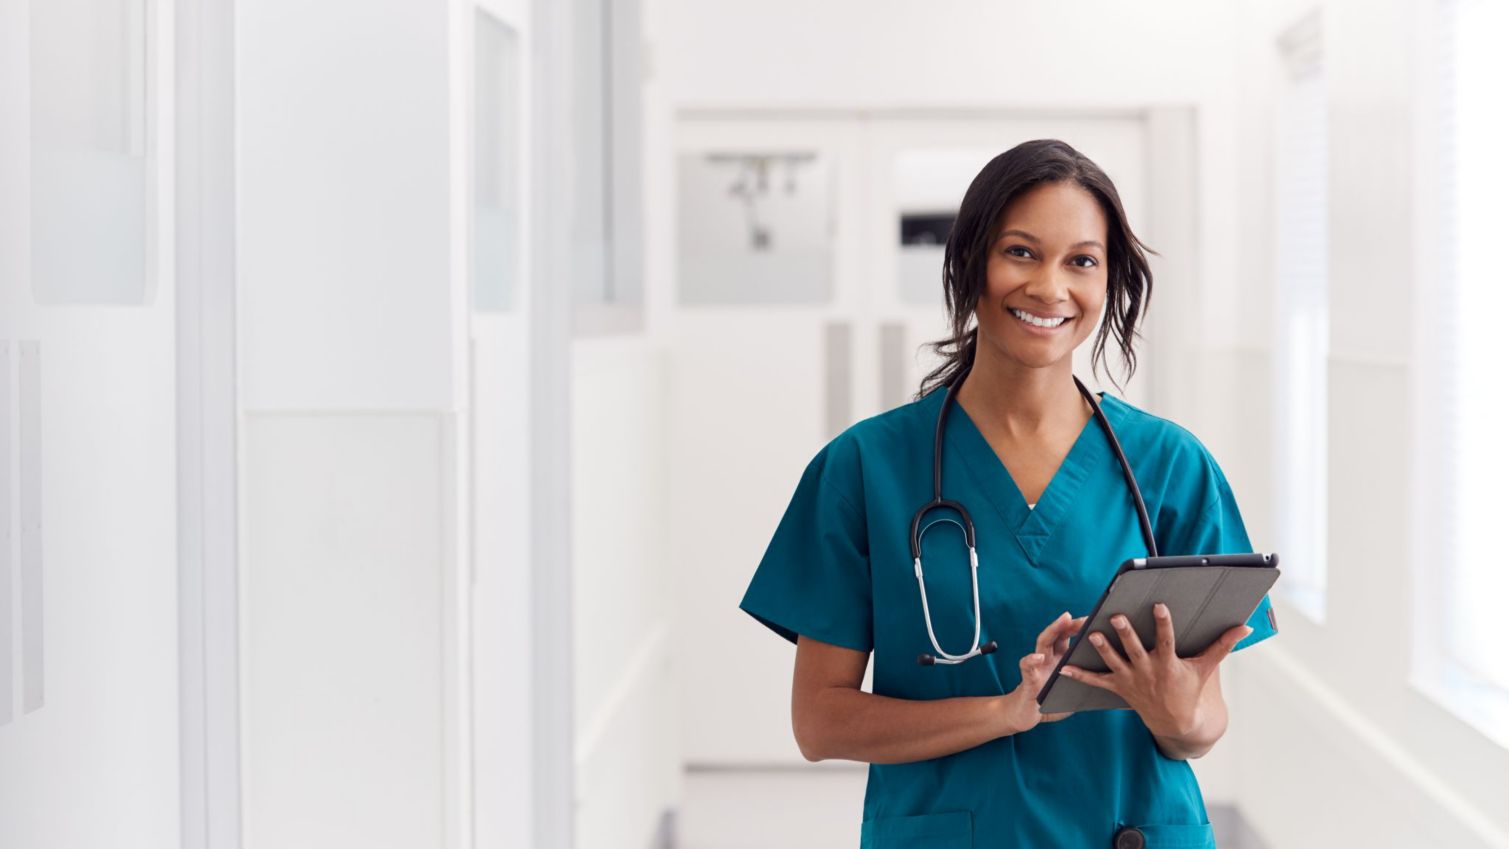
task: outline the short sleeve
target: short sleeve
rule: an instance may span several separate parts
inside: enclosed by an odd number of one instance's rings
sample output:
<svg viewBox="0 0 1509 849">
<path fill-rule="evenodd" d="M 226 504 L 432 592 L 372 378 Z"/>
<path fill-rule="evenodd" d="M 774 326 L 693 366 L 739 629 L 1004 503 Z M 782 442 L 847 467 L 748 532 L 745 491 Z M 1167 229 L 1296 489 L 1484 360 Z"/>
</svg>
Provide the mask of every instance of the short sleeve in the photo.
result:
<svg viewBox="0 0 1509 849">
<path fill-rule="evenodd" d="M 1169 555 L 1202 554 L 1252 553 L 1253 549 L 1234 496 L 1224 475 L 1213 460 L 1209 460 L 1212 489 L 1215 496 L 1195 521 L 1179 530 L 1172 548 L 1164 553 Z M 1254 630 L 1233 647 L 1234 652 L 1275 635 L 1278 631 L 1270 597 L 1266 593 L 1245 624 Z"/>
<path fill-rule="evenodd" d="M 870 572 L 865 517 L 855 502 L 862 502 L 858 488 L 857 456 L 851 464 L 839 460 L 843 453 L 829 444 L 808 464 L 740 603 L 740 608 L 793 644 L 799 635 L 860 651 L 870 651 L 873 645 Z"/>
</svg>

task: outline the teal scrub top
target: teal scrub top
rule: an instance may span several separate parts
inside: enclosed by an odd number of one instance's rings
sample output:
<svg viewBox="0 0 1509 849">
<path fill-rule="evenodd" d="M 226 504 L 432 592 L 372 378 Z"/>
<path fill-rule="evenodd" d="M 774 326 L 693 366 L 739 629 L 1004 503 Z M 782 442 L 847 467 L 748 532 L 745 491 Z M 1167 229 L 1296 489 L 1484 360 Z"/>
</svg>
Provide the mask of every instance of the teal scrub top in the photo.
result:
<svg viewBox="0 0 1509 849">
<path fill-rule="evenodd" d="M 932 496 L 932 440 L 944 388 L 852 426 L 823 447 L 807 466 L 739 607 L 792 643 L 798 635 L 873 654 L 873 693 L 909 700 L 1007 694 L 1020 683 L 1019 658 L 1034 651 L 1036 636 L 1064 611 L 1087 615 L 1120 562 L 1146 553 L 1130 491 L 1104 431 L 1092 416 L 1033 509 L 1029 507 L 1005 467 L 963 408 L 955 402 L 945 424 L 942 497 L 961 501 L 976 524 L 982 643 L 997 640 L 999 651 L 956 665 L 921 666 L 917 656 L 932 653 L 909 549 L 910 520 Z M 1130 825 L 1142 830 L 1147 848 L 1209 849 L 1216 846 L 1201 791 L 1189 763 L 1164 756 L 1135 710 L 1085 711 L 943 757 L 902 764 L 869 764 L 860 847 L 1110 847 L 1117 829 Z M 1139 481 L 1161 555 L 1252 551 L 1232 490 L 1214 458 L 1188 430 L 1102 392 L 1102 407 Z M 957 526 L 943 523 L 923 535 L 923 561 L 934 630 L 944 651 L 968 651 L 974 635 L 967 551 Z M 1238 651 L 1277 633 L 1267 595 L 1247 622 L 1254 631 L 1235 646 Z"/>
</svg>

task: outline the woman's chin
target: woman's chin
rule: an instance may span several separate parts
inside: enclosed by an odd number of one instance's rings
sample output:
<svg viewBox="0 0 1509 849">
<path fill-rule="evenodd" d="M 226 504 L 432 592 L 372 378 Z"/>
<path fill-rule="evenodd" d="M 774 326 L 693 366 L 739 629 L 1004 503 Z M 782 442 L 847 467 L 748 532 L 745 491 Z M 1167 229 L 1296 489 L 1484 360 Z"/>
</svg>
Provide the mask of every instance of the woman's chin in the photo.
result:
<svg viewBox="0 0 1509 849">
<path fill-rule="evenodd" d="M 1014 341 L 1005 346 L 1007 358 L 1025 368 L 1050 368 L 1061 364 L 1067 359 L 1072 360 L 1073 348 L 1058 344 L 1020 344 Z"/>
<path fill-rule="evenodd" d="M 1020 335 L 1003 337 L 992 334 L 987 337 L 995 350 L 1004 359 L 1021 367 L 1028 368 L 1048 368 L 1060 365 L 1068 358 L 1072 363 L 1073 352 L 1082 340 L 1055 339 L 1038 337 L 1024 338 Z"/>
</svg>

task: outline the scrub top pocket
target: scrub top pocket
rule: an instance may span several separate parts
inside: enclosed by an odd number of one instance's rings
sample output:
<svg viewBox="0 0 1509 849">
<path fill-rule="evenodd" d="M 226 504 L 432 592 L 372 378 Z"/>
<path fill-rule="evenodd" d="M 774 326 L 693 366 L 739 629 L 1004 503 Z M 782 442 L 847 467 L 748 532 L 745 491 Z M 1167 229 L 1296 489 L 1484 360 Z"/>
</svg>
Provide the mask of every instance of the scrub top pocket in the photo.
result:
<svg viewBox="0 0 1509 849">
<path fill-rule="evenodd" d="M 973 843 L 972 832 L 972 816 L 969 810 L 902 817 L 885 817 L 863 821 L 861 829 L 860 849 L 971 849 Z"/>
</svg>

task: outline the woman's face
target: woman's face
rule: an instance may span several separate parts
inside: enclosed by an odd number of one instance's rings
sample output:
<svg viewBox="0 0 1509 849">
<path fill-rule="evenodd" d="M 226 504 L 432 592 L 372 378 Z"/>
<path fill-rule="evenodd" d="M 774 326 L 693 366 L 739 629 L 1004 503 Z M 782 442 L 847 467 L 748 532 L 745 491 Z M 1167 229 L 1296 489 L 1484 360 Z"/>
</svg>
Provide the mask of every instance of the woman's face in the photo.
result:
<svg viewBox="0 0 1509 849">
<path fill-rule="evenodd" d="M 1041 183 L 1019 195 L 1008 205 L 995 229 L 986 270 L 986 289 L 974 310 L 980 331 L 980 345 L 990 345 L 1000 356 L 1026 367 L 1046 367 L 1064 359 L 1096 329 L 1107 291 L 1107 220 L 1091 192 L 1072 182 Z"/>
</svg>

